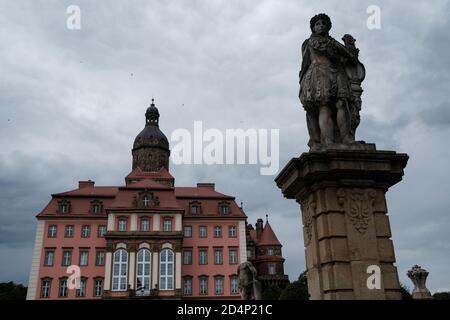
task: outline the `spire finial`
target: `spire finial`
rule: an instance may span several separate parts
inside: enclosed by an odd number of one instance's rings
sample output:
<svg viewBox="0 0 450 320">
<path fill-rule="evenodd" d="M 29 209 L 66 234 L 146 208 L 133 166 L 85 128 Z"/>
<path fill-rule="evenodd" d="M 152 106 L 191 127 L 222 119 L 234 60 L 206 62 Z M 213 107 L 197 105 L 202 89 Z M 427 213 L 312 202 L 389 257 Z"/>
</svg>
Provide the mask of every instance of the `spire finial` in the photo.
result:
<svg viewBox="0 0 450 320">
<path fill-rule="evenodd" d="M 243 202 L 241 200 L 240 204 L 240 208 L 243 209 Z"/>
<path fill-rule="evenodd" d="M 266 225 L 268 222 L 268 214 L 266 214 Z"/>
<path fill-rule="evenodd" d="M 154 105 L 154 98 L 152 96 L 152 101 L 151 105 Z"/>
</svg>

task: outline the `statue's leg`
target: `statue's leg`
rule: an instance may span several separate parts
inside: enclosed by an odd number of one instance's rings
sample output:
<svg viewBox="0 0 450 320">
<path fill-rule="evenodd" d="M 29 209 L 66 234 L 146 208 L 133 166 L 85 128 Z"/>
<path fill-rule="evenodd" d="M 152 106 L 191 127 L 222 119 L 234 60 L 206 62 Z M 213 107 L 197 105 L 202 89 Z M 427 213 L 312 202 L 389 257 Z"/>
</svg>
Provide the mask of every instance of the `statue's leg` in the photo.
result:
<svg viewBox="0 0 450 320">
<path fill-rule="evenodd" d="M 339 129 L 340 136 L 342 140 L 343 143 L 349 143 L 354 141 L 351 134 L 350 129 L 350 115 L 349 111 L 347 107 L 347 103 L 342 99 L 339 99 L 336 104 L 337 114 L 336 118 L 338 127 Z"/>
<path fill-rule="evenodd" d="M 319 124 L 321 135 L 321 142 L 324 144 L 329 144 L 333 143 L 334 139 L 334 126 L 333 121 L 331 115 L 331 111 L 329 107 L 327 106 L 321 106 L 320 108 L 319 119 Z"/>
<path fill-rule="evenodd" d="M 310 138 L 308 144 L 308 145 L 311 149 L 315 145 L 320 144 L 321 140 L 320 139 L 320 130 L 318 116 L 317 112 L 311 111 L 307 111 L 306 116 L 307 126 Z"/>
</svg>

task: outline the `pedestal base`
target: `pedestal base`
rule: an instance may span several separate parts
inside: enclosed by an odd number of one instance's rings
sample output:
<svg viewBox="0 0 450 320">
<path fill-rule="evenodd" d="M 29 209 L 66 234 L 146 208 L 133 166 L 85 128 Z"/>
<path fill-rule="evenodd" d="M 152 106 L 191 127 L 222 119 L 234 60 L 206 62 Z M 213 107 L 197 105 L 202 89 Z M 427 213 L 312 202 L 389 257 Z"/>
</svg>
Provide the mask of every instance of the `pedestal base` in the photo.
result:
<svg viewBox="0 0 450 320">
<path fill-rule="evenodd" d="M 389 187 L 401 181 L 408 158 L 407 154 L 398 154 L 392 151 L 358 150 L 328 150 L 326 151 L 304 153 L 298 158 L 294 158 L 288 163 L 275 180 L 285 197 L 296 200 L 301 206 L 309 292 L 312 299 L 401 299 L 400 286 L 397 271 L 394 265 L 395 257 L 387 211 L 385 195 Z"/>
</svg>

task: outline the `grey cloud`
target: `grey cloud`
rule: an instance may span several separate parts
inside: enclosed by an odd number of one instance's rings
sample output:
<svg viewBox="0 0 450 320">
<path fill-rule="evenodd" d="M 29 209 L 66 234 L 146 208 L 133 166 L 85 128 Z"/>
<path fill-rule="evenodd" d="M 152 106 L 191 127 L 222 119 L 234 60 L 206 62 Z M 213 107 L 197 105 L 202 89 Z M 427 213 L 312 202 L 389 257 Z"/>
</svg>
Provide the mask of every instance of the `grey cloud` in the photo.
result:
<svg viewBox="0 0 450 320">
<path fill-rule="evenodd" d="M 392 149 L 410 154 L 410 159 L 403 182 L 388 192 L 391 225 L 401 281 L 410 284 L 405 274 L 407 269 L 417 262 L 430 270 L 429 286 L 432 291 L 450 286 L 446 267 L 450 262 L 448 251 L 450 221 L 447 212 L 450 205 L 447 194 L 450 187 L 447 146 L 450 135 L 448 125 L 449 39 L 449 1 L 419 1 L 409 5 L 392 1 L 378 1 L 382 15 L 382 30 L 367 30 L 366 25 L 366 9 L 373 1 L 348 1 L 343 5 L 328 0 L 316 5 L 302 1 L 168 1 L 133 1 L 133 6 L 119 1 L 77 1 L 82 10 L 82 30 L 68 31 L 65 26 L 65 9 L 72 1 L 56 1 L 4 2 L 0 4 L 2 34 L 0 67 L 4 75 L 0 85 L 0 186 L 1 207 L 0 255 L 9 257 L 0 267 L 0 281 L 13 280 L 25 282 L 28 276 L 35 222 L 34 215 L 44 207 L 51 193 L 74 189 L 78 180 L 91 178 L 99 185 L 120 185 L 131 168 L 131 146 L 134 138 L 144 125 L 143 113 L 153 95 L 161 114 L 160 126 L 168 137 L 177 128 L 193 129 L 193 120 L 202 120 L 205 128 L 280 128 L 280 167 L 306 150 L 307 136 L 304 113 L 297 98 L 301 40 L 309 36 L 309 18 L 320 11 L 329 13 L 333 21 L 332 35 L 338 40 L 344 32 L 354 34 L 368 75 L 364 83 L 362 121 L 357 135 L 359 139 L 376 143 L 379 149 Z M 238 203 L 242 200 L 250 223 L 269 212 L 269 219 L 284 247 L 285 267 L 292 281 L 305 269 L 299 208 L 294 200 L 285 200 L 273 180 L 275 176 L 259 176 L 259 166 L 177 166 L 172 163 L 171 169 L 178 185 L 191 185 L 204 181 L 215 182 L 217 190 L 236 196 Z"/>
</svg>

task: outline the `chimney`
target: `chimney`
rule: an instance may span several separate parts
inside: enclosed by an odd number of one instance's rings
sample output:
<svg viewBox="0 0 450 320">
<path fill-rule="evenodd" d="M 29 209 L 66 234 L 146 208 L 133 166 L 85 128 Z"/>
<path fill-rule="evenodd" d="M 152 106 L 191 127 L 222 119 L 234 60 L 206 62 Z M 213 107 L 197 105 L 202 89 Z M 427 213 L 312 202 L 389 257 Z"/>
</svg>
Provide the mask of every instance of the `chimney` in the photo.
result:
<svg viewBox="0 0 450 320">
<path fill-rule="evenodd" d="M 258 241 L 260 239 L 262 234 L 263 228 L 263 220 L 260 218 L 259 218 L 256 223 L 255 225 L 257 237 Z"/>
<path fill-rule="evenodd" d="M 87 181 L 79 181 L 79 187 L 78 187 L 79 189 L 87 187 L 94 187 L 95 183 L 95 181 L 89 180 Z"/>
<path fill-rule="evenodd" d="M 215 183 L 197 183 L 197 187 L 200 188 L 208 188 L 214 190 L 215 190 Z"/>
</svg>

